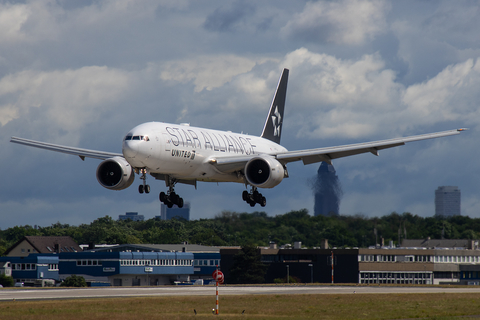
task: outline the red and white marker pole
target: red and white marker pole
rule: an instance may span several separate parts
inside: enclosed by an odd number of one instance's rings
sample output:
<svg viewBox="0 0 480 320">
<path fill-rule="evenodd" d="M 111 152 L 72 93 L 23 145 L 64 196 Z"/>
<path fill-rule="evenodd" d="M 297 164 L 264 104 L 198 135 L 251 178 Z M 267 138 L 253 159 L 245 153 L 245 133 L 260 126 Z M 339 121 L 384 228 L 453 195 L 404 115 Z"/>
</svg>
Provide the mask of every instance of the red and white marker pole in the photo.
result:
<svg viewBox="0 0 480 320">
<path fill-rule="evenodd" d="M 224 277 L 223 273 L 219 270 L 218 269 L 218 265 L 216 271 L 213 272 L 212 277 L 215 279 L 216 283 L 216 305 L 215 314 L 218 315 L 219 313 L 219 304 L 218 287 L 219 283 L 223 283 L 224 281 Z"/>
<path fill-rule="evenodd" d="M 331 283 L 334 284 L 334 255 L 332 250 L 331 253 Z"/>
<path fill-rule="evenodd" d="M 218 286 L 219 282 L 217 279 L 216 284 L 216 309 L 215 314 L 218 315 L 219 313 L 219 305 L 218 290 Z"/>
</svg>

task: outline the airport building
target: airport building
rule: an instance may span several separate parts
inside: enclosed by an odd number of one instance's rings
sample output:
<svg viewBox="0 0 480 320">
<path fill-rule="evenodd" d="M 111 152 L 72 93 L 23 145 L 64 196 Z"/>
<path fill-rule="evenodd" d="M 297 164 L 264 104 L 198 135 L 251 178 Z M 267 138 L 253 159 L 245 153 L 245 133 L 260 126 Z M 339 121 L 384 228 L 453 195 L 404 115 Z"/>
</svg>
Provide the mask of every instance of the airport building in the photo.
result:
<svg viewBox="0 0 480 320">
<path fill-rule="evenodd" d="M 364 248 L 329 248 L 326 240 L 322 241 L 322 248 L 304 249 L 298 241 L 293 247 L 287 246 L 279 249 L 273 244 L 267 248 L 258 248 L 263 263 L 267 265 L 265 283 L 272 283 L 289 275 L 304 283 L 332 283 L 332 274 L 334 283 L 385 284 L 451 284 L 480 285 L 480 257 L 479 242 L 475 240 L 444 240 L 423 239 L 419 240 L 404 240 L 399 248 L 391 246 Z M 229 282 L 230 271 L 233 267 L 234 256 L 242 249 L 238 247 L 221 248 L 183 243 L 162 245 L 152 244 L 130 244 L 98 247 L 85 251 L 61 249 L 57 244 L 57 252 L 47 253 L 31 253 L 27 256 L 8 256 L 0 257 L 0 273 L 11 274 L 16 283 L 23 283 L 27 286 L 44 286 L 53 285 L 73 274 L 83 276 L 90 286 L 106 285 L 111 286 L 149 286 L 179 284 L 208 284 L 212 279 L 212 274 L 218 267 L 225 275 L 226 284 Z M 8 251 L 22 254 L 21 247 L 25 244 L 21 241 Z"/>
<path fill-rule="evenodd" d="M 100 256 L 104 253 L 120 252 L 121 253 L 174 253 L 178 254 L 183 253 L 191 254 L 190 263 L 191 270 L 187 277 L 186 275 L 178 275 L 177 279 L 175 279 L 170 275 L 167 277 L 172 284 L 176 282 L 194 282 L 207 284 L 212 278 L 212 273 L 216 270 L 217 266 L 221 268 L 220 248 L 193 244 L 184 243 L 182 244 L 129 244 L 106 247 L 96 248 L 89 251 Z M 175 269 L 175 271 L 179 271 L 179 269 Z M 157 282 L 153 282 L 152 285 Z"/>
<path fill-rule="evenodd" d="M 445 242 L 427 239 L 429 240 L 415 240 L 418 246 L 395 248 L 394 247 L 329 249 L 306 249 L 296 244 L 293 248 L 277 249 L 272 246 L 268 248 L 259 248 L 261 259 L 267 266 L 265 278 L 265 283 L 272 283 L 277 279 L 286 279 L 287 275 L 298 278 L 300 282 L 331 283 L 333 273 L 333 283 L 386 284 L 453 284 L 478 285 L 480 280 L 480 250 L 478 250 L 478 241 L 458 240 L 449 240 Z M 230 275 L 230 270 L 233 266 L 233 258 L 241 249 L 221 249 L 222 267 L 227 283 Z"/>
<path fill-rule="evenodd" d="M 190 274 L 193 274 L 193 254 L 186 252 L 80 252 L 78 253 L 61 253 L 59 256 L 59 277 L 61 281 L 74 274 L 78 276 L 82 276 L 92 285 L 133 286 L 169 285 L 178 282 L 189 281 Z"/>
<path fill-rule="evenodd" d="M 9 274 L 13 277 L 15 283 L 21 283 L 27 286 L 38 287 L 53 286 L 59 281 L 59 262 L 58 255 L 54 254 L 46 254 L 32 253 L 25 257 L 16 257 L 8 256 L 0 257 L 0 263 L 3 267 L 2 273 Z"/>
</svg>

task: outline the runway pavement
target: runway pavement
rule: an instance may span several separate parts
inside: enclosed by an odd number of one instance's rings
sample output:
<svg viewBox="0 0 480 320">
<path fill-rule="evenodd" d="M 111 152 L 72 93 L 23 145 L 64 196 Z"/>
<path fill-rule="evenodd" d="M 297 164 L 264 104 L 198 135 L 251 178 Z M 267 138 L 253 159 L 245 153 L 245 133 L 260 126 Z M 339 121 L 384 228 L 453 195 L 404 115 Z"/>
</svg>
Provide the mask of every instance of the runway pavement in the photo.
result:
<svg viewBox="0 0 480 320">
<path fill-rule="evenodd" d="M 88 288 L 10 288 L 0 289 L 0 301 L 17 300 L 65 299 L 121 297 L 162 296 L 215 295 L 215 286 L 163 286 L 161 287 L 110 287 Z M 382 286 L 328 286 L 300 285 L 298 286 L 221 286 L 219 289 L 219 295 L 241 295 L 264 294 L 374 294 L 429 293 L 480 293 L 480 287 L 471 287 L 467 286 L 458 288 L 430 287 L 404 287 Z"/>
</svg>

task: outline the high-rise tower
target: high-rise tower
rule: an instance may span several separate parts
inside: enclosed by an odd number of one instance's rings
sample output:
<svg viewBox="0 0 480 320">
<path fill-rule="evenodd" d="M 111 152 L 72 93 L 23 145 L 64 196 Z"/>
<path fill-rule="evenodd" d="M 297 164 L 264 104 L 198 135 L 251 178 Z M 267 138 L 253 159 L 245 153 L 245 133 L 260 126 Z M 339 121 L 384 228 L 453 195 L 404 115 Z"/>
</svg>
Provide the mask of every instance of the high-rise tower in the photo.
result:
<svg viewBox="0 0 480 320">
<path fill-rule="evenodd" d="M 315 195 L 314 214 L 315 216 L 324 215 L 324 216 L 333 215 L 339 215 L 339 208 L 340 200 L 343 194 L 340 183 L 336 174 L 334 167 L 326 162 L 322 162 L 318 170 L 316 178 L 314 182 L 314 191 Z"/>
<path fill-rule="evenodd" d="M 461 215 L 461 194 L 460 189 L 456 186 L 440 186 L 435 192 L 435 216 L 450 217 L 458 215 Z"/>
</svg>

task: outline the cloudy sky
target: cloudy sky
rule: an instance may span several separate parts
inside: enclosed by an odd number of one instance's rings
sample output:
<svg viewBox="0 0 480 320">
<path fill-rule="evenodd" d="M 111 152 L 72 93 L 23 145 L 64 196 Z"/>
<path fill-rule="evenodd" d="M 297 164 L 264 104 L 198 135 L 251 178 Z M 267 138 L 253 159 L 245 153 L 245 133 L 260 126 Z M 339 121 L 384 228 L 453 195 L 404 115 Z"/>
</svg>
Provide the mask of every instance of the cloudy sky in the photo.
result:
<svg viewBox="0 0 480 320">
<path fill-rule="evenodd" d="M 281 69 L 290 68 L 290 74 L 282 143 L 289 150 L 330 146 L 468 127 L 470 131 L 453 137 L 417 142 L 381 152 L 379 157 L 368 154 L 340 159 L 333 162 L 345 193 L 339 210 L 345 215 L 381 216 L 395 211 L 427 216 L 434 215 L 434 191 L 440 185 L 458 186 L 462 193 L 462 214 L 480 218 L 479 106 L 480 100 L 480 7 L 478 1 L 225 1 L 156 0 L 152 1 L 58 1 L 0 1 L 0 117 L 2 181 L 0 195 L 1 228 L 27 224 L 45 226 L 58 222 L 76 225 L 109 215 L 115 218 L 130 210 L 151 218 L 159 214 L 158 192 L 166 190 L 164 182 L 149 179 L 153 193 L 140 195 L 137 190 L 139 179 L 126 191 L 110 191 L 97 184 L 95 172 L 99 162 L 9 143 L 10 137 L 14 136 L 103 151 L 121 152 L 122 137 L 133 127 L 146 121 L 162 121 L 260 135 Z M 313 213 L 312 179 L 316 174 L 318 164 L 291 163 L 288 168 L 291 176 L 275 188 L 262 191 L 267 199 L 266 211 L 270 216 L 304 208 Z M 244 185 L 199 183 L 196 191 L 192 186 L 178 185 L 176 191 L 191 204 L 191 219 L 210 218 L 223 211 L 254 212 L 241 198 Z"/>
</svg>

